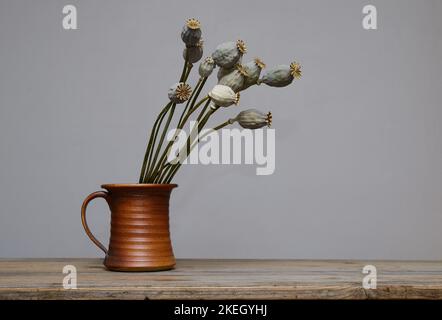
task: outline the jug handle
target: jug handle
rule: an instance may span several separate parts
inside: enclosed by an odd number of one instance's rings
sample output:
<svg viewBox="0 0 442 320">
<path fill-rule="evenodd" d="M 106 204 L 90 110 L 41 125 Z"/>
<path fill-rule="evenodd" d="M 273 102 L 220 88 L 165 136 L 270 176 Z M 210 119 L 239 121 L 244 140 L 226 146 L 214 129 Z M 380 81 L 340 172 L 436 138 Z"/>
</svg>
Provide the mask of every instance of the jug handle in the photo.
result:
<svg viewBox="0 0 442 320">
<path fill-rule="evenodd" d="M 97 240 L 90 230 L 87 223 L 86 218 L 86 210 L 88 205 L 90 201 L 96 198 L 104 198 L 108 204 L 109 206 L 109 196 L 108 192 L 104 191 L 96 191 L 87 196 L 82 205 L 81 212 L 82 225 L 87 235 L 93 243 L 97 246 L 106 254 L 107 254 L 107 250 L 105 246 Z"/>
</svg>

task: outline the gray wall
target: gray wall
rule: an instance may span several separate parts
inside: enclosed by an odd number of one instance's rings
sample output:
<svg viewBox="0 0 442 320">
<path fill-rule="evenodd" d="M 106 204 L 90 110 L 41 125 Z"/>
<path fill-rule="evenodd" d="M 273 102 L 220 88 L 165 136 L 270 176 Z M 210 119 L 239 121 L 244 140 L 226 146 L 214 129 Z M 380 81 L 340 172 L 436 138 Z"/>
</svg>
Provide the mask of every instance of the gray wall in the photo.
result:
<svg viewBox="0 0 442 320">
<path fill-rule="evenodd" d="M 280 90 L 263 86 L 250 89 L 242 95 L 241 108 L 252 107 L 273 111 L 276 131 L 276 172 L 270 176 L 255 176 L 255 166 L 185 166 L 175 180 L 180 186 L 173 194 L 171 206 L 171 226 L 176 257 L 247 258 L 354 258 L 377 259 L 442 259 L 442 135 L 440 122 L 442 118 L 442 37 L 442 1 L 416 1 L 288 1 L 85 1 L 24 1 L 0 0 L 0 257 L 101 257 L 99 250 L 86 238 L 80 223 L 80 206 L 84 197 L 106 182 L 136 182 L 148 131 L 166 98 L 167 87 L 176 81 L 182 65 L 180 31 L 185 18 L 198 17 L 202 23 L 207 55 L 220 42 L 242 38 L 248 43 L 248 59 L 258 55 L 269 65 L 290 62 L 294 57 L 302 63 L 305 76 L 294 85 Z M 109 215 L 104 201 L 97 201 L 89 209 L 91 227 L 100 239 L 108 239 Z M 73 3 L 78 9 L 78 31 L 66 31 L 61 28 L 62 6 Z M 361 26 L 363 4 L 376 4 L 378 11 L 378 31 L 365 31 Z M 233 107 L 215 118 L 217 124 L 237 112 Z"/>
</svg>

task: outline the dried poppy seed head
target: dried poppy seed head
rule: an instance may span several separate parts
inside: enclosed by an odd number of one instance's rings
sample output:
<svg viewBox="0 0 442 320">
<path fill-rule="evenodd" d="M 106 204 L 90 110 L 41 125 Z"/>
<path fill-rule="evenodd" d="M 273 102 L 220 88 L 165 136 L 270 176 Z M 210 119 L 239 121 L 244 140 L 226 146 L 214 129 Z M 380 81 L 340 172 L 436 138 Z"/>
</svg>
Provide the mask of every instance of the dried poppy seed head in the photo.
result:
<svg viewBox="0 0 442 320">
<path fill-rule="evenodd" d="M 213 71 L 215 67 L 215 63 L 212 57 L 206 57 L 200 64 L 199 69 L 198 71 L 200 76 L 204 78 L 206 78 L 210 76 Z"/>
<path fill-rule="evenodd" d="M 241 58 L 246 50 L 245 44 L 240 39 L 236 42 L 226 42 L 218 45 L 212 55 L 212 57 L 217 65 L 221 67 L 226 69 L 230 69 L 234 67 L 238 63 L 239 63 Z"/>
<path fill-rule="evenodd" d="M 245 54 L 247 51 L 247 47 L 244 41 L 242 40 L 237 40 L 236 45 L 239 51 L 243 54 Z"/>
<path fill-rule="evenodd" d="M 292 62 L 290 65 L 290 72 L 293 77 L 297 79 L 301 78 L 301 66 L 300 64 L 296 62 Z"/>
<path fill-rule="evenodd" d="M 192 64 L 197 62 L 202 58 L 203 54 L 203 43 L 204 43 L 202 39 L 200 39 L 196 46 L 186 46 L 184 50 L 183 51 L 183 58 L 188 60 L 188 62 Z"/>
<path fill-rule="evenodd" d="M 258 57 L 254 58 L 254 61 L 256 65 L 257 66 L 261 69 L 265 68 L 266 67 L 265 63 L 259 58 Z"/>
<path fill-rule="evenodd" d="M 237 121 L 241 127 L 248 129 L 258 129 L 266 126 L 270 127 L 272 120 L 272 116 L 270 112 L 265 114 L 258 110 L 254 109 L 249 109 L 239 113 L 235 119 L 234 117 L 234 121 Z"/>
<path fill-rule="evenodd" d="M 273 87 L 284 87 L 292 83 L 296 75 L 299 79 L 300 73 L 300 66 L 296 64 L 292 67 L 293 63 L 291 66 L 286 65 L 282 65 L 276 66 L 270 69 L 267 69 L 265 73 L 262 78 L 258 80 L 258 84 L 263 83 Z"/>
<path fill-rule="evenodd" d="M 224 85 L 220 85 L 218 84 L 213 88 L 209 94 L 209 96 L 212 100 L 212 101 L 216 106 L 225 107 L 231 106 L 233 104 L 237 105 L 239 102 L 240 97 L 239 93 L 235 93 L 230 87 Z"/>
<path fill-rule="evenodd" d="M 169 90 L 168 95 L 169 99 L 173 102 L 178 104 L 186 101 L 189 99 L 192 92 L 192 88 L 188 84 L 184 83 L 180 83 L 174 84 Z"/>
<path fill-rule="evenodd" d="M 249 76 L 248 75 L 248 72 L 247 71 L 244 67 L 243 65 L 239 64 L 236 65 L 236 70 L 242 75 L 245 77 Z"/>
<path fill-rule="evenodd" d="M 247 63 L 243 66 L 245 70 L 247 73 L 247 77 L 246 77 L 242 87 L 241 86 L 241 90 L 244 90 L 248 88 L 253 85 L 257 84 L 258 81 L 261 73 L 262 68 L 266 67 L 265 66 L 265 65 L 259 58 L 255 58 L 254 60 Z"/>
<path fill-rule="evenodd" d="M 201 38 L 202 32 L 200 28 L 200 24 L 198 20 L 191 18 L 193 19 L 188 19 L 181 33 L 181 37 L 186 46 L 196 46 Z"/>
<path fill-rule="evenodd" d="M 176 91 L 176 95 L 179 99 L 184 101 L 188 100 L 191 94 L 192 90 L 189 84 L 185 83 L 181 83 L 177 86 Z"/>
<path fill-rule="evenodd" d="M 246 78 L 248 74 L 246 70 L 242 65 L 238 64 L 233 71 L 227 74 L 220 79 L 218 83 L 222 85 L 225 85 L 229 87 L 235 92 L 239 92 L 243 86 Z"/>
<path fill-rule="evenodd" d="M 186 21 L 186 25 L 188 28 L 193 30 L 200 29 L 200 23 L 197 19 L 193 18 L 191 18 Z"/>
</svg>

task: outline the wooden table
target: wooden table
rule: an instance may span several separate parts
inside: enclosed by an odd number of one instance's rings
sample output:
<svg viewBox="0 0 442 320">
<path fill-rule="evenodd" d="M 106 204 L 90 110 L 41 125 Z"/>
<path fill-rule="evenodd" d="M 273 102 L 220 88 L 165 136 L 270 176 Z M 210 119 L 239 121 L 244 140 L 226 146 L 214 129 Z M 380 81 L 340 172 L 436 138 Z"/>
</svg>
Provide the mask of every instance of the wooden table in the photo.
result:
<svg viewBox="0 0 442 320">
<path fill-rule="evenodd" d="M 106 271 L 99 259 L 31 259 L 9 260 L 0 260 L 0 299 L 319 299 L 442 299 L 442 262 L 430 261 L 362 261 L 276 260 L 178 260 L 176 269 L 169 271 L 146 273 L 123 273 Z M 375 265 L 377 272 L 377 289 L 364 289 L 362 284 L 363 276 L 362 269 L 366 264 Z M 66 264 L 75 266 L 77 273 L 77 289 L 63 289 L 63 268 Z"/>
</svg>

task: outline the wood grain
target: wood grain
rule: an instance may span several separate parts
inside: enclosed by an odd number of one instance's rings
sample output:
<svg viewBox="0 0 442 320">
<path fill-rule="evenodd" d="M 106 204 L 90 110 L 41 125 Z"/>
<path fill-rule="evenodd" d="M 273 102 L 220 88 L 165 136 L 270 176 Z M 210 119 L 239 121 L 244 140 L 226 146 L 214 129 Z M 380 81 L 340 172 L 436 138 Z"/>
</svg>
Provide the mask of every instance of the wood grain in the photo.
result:
<svg viewBox="0 0 442 320">
<path fill-rule="evenodd" d="M 0 299 L 442 299 L 442 262 L 434 261 L 367 261 L 269 260 L 178 260 L 175 270 L 147 273 L 126 273 L 106 271 L 100 259 L 32 259 L 0 260 Z M 367 263 L 377 267 L 377 289 L 363 289 L 362 283 L 363 276 L 362 269 Z M 63 267 L 69 264 L 77 268 L 77 289 L 63 290 L 62 282 L 65 275 L 62 271 Z"/>
</svg>

